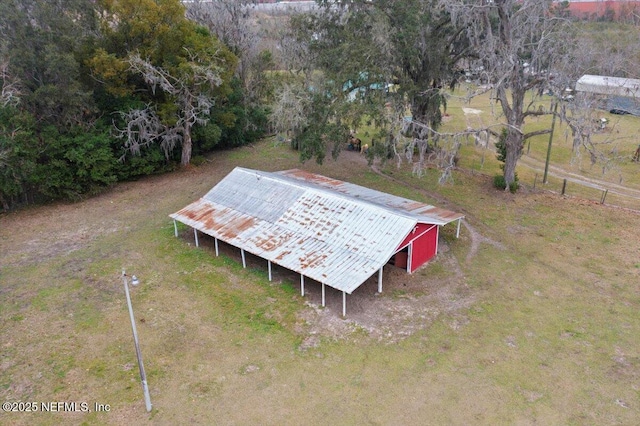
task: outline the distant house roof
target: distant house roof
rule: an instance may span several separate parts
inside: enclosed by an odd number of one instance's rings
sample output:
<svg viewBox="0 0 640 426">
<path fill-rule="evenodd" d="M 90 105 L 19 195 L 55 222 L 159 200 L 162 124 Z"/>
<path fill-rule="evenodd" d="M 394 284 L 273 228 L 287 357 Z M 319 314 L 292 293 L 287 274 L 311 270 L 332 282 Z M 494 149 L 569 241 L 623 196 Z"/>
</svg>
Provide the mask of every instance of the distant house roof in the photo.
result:
<svg viewBox="0 0 640 426">
<path fill-rule="evenodd" d="M 605 76 L 591 75 L 584 75 L 577 81 L 575 91 L 614 96 L 634 97 L 632 98 L 640 97 L 640 79 L 635 79 Z"/>
<path fill-rule="evenodd" d="M 640 1 L 634 0 L 568 0 L 568 7 L 571 14 L 579 18 L 584 18 L 599 17 L 613 11 L 618 19 L 632 14 L 637 11 L 640 6 Z M 563 3 L 559 0 L 556 0 L 556 3 Z"/>
<path fill-rule="evenodd" d="M 463 215 L 356 185 L 295 169 L 273 173 L 259 171 L 237 167 L 203 197 L 169 216 L 200 231 L 286 268 L 350 294 L 372 275 L 381 269 L 396 252 L 400 245 L 419 223 L 442 225 L 461 219 Z"/>
</svg>

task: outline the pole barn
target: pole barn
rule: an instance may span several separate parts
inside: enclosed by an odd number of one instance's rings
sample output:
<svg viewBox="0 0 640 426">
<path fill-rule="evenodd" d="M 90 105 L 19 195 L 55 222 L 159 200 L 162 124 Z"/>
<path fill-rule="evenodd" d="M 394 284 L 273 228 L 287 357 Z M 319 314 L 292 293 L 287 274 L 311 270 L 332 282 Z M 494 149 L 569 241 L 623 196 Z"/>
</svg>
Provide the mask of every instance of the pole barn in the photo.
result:
<svg viewBox="0 0 640 426">
<path fill-rule="evenodd" d="M 218 255 L 218 239 L 239 248 L 246 268 L 245 251 L 266 260 L 270 280 L 272 263 L 299 273 L 302 296 L 306 277 L 321 283 L 324 304 L 324 288 L 327 284 L 343 293 L 342 314 L 346 316 L 346 295 L 350 294 L 374 274 L 378 274 L 378 291 L 382 292 L 382 272 L 386 263 L 393 263 L 411 273 L 437 255 L 440 226 L 457 221 L 457 236 L 463 215 L 422 203 L 297 169 L 271 173 L 237 167 L 203 197 L 169 216 L 175 220 L 192 227 L 197 246 L 199 231 L 213 237 Z"/>
</svg>

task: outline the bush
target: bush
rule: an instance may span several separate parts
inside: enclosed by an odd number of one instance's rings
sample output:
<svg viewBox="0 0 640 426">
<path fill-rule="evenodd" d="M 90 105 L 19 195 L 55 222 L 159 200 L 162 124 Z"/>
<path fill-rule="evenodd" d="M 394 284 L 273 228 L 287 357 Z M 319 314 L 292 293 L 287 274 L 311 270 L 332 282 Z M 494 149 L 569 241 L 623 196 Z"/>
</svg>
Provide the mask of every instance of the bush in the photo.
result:
<svg viewBox="0 0 640 426">
<path fill-rule="evenodd" d="M 43 130 L 41 135 L 47 142 L 39 157 L 33 173 L 28 180 L 36 187 L 38 192 L 47 197 L 54 199 L 60 198 L 73 200 L 81 198 L 85 194 L 94 194 L 117 180 L 115 170 L 117 161 L 110 147 L 110 138 L 107 133 L 80 131 L 70 134 L 61 134 L 50 127 Z"/>
<path fill-rule="evenodd" d="M 494 187 L 501 190 L 505 190 L 506 186 L 506 182 L 504 176 L 502 175 L 495 175 L 493 181 Z M 516 193 L 519 187 L 517 176 L 516 175 L 516 180 L 509 185 L 509 189 L 511 193 Z"/>
</svg>

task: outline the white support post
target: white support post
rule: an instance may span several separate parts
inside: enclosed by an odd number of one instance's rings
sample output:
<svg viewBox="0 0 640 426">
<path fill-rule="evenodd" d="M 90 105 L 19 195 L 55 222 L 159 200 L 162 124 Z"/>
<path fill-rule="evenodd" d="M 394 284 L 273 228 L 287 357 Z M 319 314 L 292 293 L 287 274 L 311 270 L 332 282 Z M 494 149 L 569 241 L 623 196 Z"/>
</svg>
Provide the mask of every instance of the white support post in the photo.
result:
<svg viewBox="0 0 640 426">
<path fill-rule="evenodd" d="M 304 275 L 301 274 L 301 295 L 304 296 Z"/>
<path fill-rule="evenodd" d="M 411 267 L 412 267 L 411 263 L 413 246 L 413 242 L 411 242 L 408 247 L 407 258 L 407 273 L 411 274 Z M 437 248 L 436 251 L 437 253 Z"/>
<path fill-rule="evenodd" d="M 220 256 L 219 255 L 218 239 L 214 238 L 215 252 L 216 256 Z"/>
<path fill-rule="evenodd" d="M 268 277 L 269 281 L 272 281 L 272 270 L 271 263 L 268 259 Z"/>
<path fill-rule="evenodd" d="M 326 306 L 325 301 L 325 285 L 326 284 L 322 283 L 322 306 L 324 307 Z"/>
<path fill-rule="evenodd" d="M 382 284 L 383 270 L 384 266 L 382 266 L 379 271 L 378 282 L 378 293 L 382 293 Z"/>
<path fill-rule="evenodd" d="M 196 247 L 199 247 L 198 232 L 196 228 L 194 228 L 195 243 Z"/>
<path fill-rule="evenodd" d="M 178 234 L 177 223 L 175 219 L 173 221 L 174 229 L 174 233 L 175 237 L 178 237 Z"/>
<path fill-rule="evenodd" d="M 343 291 L 343 311 L 342 313 L 343 317 L 346 317 L 346 293 L 347 292 Z"/>
<path fill-rule="evenodd" d="M 241 253 L 243 268 L 246 268 L 246 262 L 245 253 L 243 249 L 241 249 Z"/>
<path fill-rule="evenodd" d="M 462 218 L 460 218 L 459 220 L 458 218 L 457 230 L 456 234 L 456 238 L 459 238 L 460 230 L 461 226 L 461 222 Z"/>
</svg>

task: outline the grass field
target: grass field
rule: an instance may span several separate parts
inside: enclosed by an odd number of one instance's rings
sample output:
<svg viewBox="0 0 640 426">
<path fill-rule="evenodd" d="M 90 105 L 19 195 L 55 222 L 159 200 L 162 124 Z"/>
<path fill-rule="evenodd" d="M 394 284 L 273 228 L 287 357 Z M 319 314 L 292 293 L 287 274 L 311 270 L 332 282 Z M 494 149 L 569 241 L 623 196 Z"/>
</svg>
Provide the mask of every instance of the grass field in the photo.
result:
<svg viewBox="0 0 640 426">
<path fill-rule="evenodd" d="M 419 180 L 407 169 L 388 166 L 375 173 L 358 153 L 346 152 L 336 161 L 300 165 L 289 147 L 268 142 L 217 154 L 200 167 L 119 185 L 104 194 L 79 203 L 42 206 L 0 216 L 0 398 L 4 402 L 86 402 L 92 412 L 0 412 L 0 425 L 101 424 L 297 424 L 594 424 L 636 424 L 640 414 L 640 243 L 640 215 L 598 203 L 529 190 L 514 196 L 492 189 L 490 176 L 466 171 L 455 172 L 453 185 L 437 186 L 437 171 L 430 170 Z M 183 227 L 176 239 L 168 215 L 199 197 L 235 166 L 275 170 L 297 167 L 456 210 L 467 215 L 460 239 L 455 238 L 455 228 L 444 228 L 439 256 L 411 277 L 391 267 L 385 268 L 385 291 L 376 297 L 374 283 L 365 284 L 348 299 L 347 318 L 342 319 L 338 294 L 329 294 L 327 309 L 318 307 L 318 286 L 308 285 L 308 296 L 300 297 L 296 275 L 276 268 L 273 282 L 268 281 L 264 262 L 250 256 L 247 270 L 242 268 L 238 252 L 226 246 L 216 258 L 210 241 L 203 237 L 199 250 L 193 246 L 193 234 Z M 142 281 L 131 292 L 154 411 L 146 414 L 120 272 L 124 268 Z M 96 412 L 94 403 L 109 405 L 109 411 Z M 485 168 L 498 167 L 490 160 Z"/>
<path fill-rule="evenodd" d="M 554 132 L 550 160 L 551 164 L 586 178 L 596 179 L 605 183 L 622 184 L 635 189 L 640 189 L 640 163 L 630 161 L 640 142 L 640 118 L 633 116 L 623 116 L 611 114 L 606 111 L 597 110 L 592 114 L 596 118 L 606 118 L 608 122 L 605 130 L 593 132 L 592 139 L 594 143 L 611 161 L 606 164 L 599 162 L 592 165 L 590 155 L 583 147 L 574 151 L 571 133 L 566 124 L 558 119 Z M 464 100 L 465 92 L 474 88 L 464 86 L 452 94 L 448 102 L 447 112 L 450 116 L 443 129 L 450 132 L 464 130 L 467 125 L 479 128 L 504 121 L 500 117 L 500 106 L 491 101 L 489 92 L 474 98 L 469 103 Z M 476 147 L 468 145 L 464 147 L 461 166 L 494 174 L 500 173 L 495 156 Z M 539 164 L 545 164 L 549 142 L 549 135 L 540 135 L 532 138 L 526 142 L 521 163 L 526 163 L 527 157 Z M 551 128 L 551 116 L 531 117 L 526 123 L 525 132 L 529 132 Z M 522 183 L 533 187 L 536 171 L 522 165 L 517 169 Z M 587 190 L 573 185 L 569 192 L 586 198 L 599 199 L 599 191 Z M 534 110 L 542 106 L 548 111 L 551 107 L 551 96 L 545 96 L 538 102 L 533 104 Z M 554 183 L 552 177 L 548 188 L 560 193 L 562 179 Z M 476 115 L 465 116 L 462 108 L 471 108 L 482 112 Z M 640 204 L 634 200 L 625 200 L 621 203 L 628 207 L 638 208 Z M 542 173 L 538 173 L 539 183 L 542 179 Z"/>
</svg>

